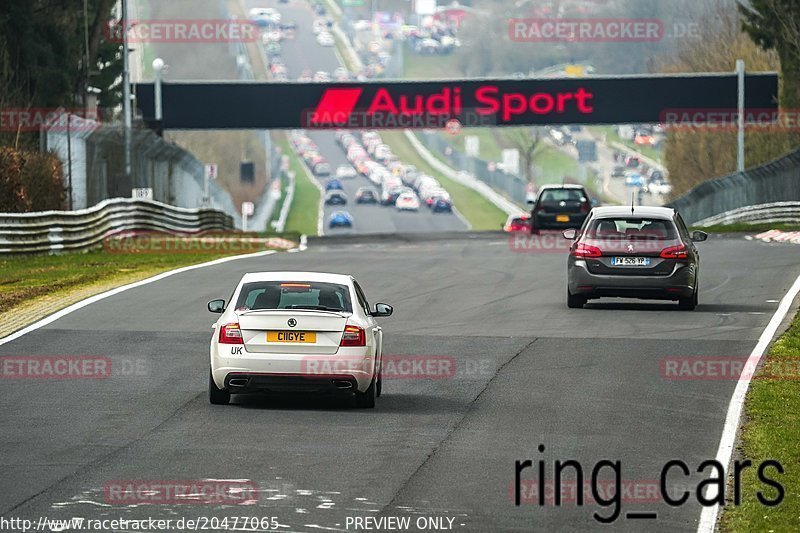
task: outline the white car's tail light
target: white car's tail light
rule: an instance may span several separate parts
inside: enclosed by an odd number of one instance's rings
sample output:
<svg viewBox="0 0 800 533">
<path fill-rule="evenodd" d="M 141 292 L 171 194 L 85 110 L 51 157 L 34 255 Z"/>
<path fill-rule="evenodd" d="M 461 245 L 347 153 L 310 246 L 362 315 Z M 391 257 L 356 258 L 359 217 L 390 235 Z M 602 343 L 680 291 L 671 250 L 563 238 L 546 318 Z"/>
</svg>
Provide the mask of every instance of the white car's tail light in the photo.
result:
<svg viewBox="0 0 800 533">
<path fill-rule="evenodd" d="M 364 329 L 357 326 L 347 325 L 344 330 L 340 345 L 341 346 L 366 346 L 366 337 Z"/>
<path fill-rule="evenodd" d="M 222 326 L 219 332 L 219 343 L 224 344 L 243 344 L 242 334 L 238 323 L 230 323 Z"/>
</svg>

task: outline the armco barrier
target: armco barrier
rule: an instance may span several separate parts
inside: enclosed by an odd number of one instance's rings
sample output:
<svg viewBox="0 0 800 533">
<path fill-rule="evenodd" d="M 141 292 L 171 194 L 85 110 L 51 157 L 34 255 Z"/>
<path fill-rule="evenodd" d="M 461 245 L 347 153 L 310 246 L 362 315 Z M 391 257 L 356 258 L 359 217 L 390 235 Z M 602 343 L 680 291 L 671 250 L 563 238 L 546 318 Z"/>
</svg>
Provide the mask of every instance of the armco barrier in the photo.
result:
<svg viewBox="0 0 800 533">
<path fill-rule="evenodd" d="M 705 222 L 712 217 L 750 206 L 800 201 L 800 149 L 781 158 L 761 166 L 749 169 L 742 173 L 736 173 L 707 181 L 697 186 L 684 195 L 666 205 L 677 209 L 688 224 L 696 224 L 701 221 Z"/>
<path fill-rule="evenodd" d="M 110 199 L 102 202 L 93 207 L 76 211 L 52 211 L 16 214 L 10 213 L 0 213 L 0 254 L 26 253 L 68 250 L 85 250 L 98 246 L 106 235 L 112 232 L 127 230 L 142 230 L 195 232 L 215 230 L 234 230 L 233 217 L 220 211 L 208 208 L 180 208 L 154 201 L 125 199 Z"/>
<path fill-rule="evenodd" d="M 778 202 L 744 207 L 729 211 L 695 222 L 694 225 L 702 227 L 722 224 L 743 223 L 757 224 L 758 223 L 800 223 L 800 201 L 795 202 Z"/>
</svg>

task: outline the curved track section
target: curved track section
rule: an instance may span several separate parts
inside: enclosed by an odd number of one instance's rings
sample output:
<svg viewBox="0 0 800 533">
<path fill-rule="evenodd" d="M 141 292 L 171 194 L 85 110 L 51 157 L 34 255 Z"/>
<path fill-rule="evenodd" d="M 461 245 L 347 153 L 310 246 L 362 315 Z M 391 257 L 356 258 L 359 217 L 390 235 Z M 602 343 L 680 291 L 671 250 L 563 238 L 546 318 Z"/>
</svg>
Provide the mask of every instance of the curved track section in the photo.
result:
<svg viewBox="0 0 800 533">
<path fill-rule="evenodd" d="M 307 251 L 241 259 L 184 272 L 108 297 L 1 346 L 0 356 L 97 356 L 109 361 L 112 374 L 102 379 L 5 379 L 0 389 L 4 480 L 0 494 L 0 512 L 5 517 L 174 518 L 192 516 L 276 516 L 286 531 L 345 531 L 347 516 L 452 517 L 454 530 L 594 530 L 593 507 L 514 505 L 511 496 L 515 459 L 580 460 L 588 469 L 601 459 L 620 460 L 623 480 L 652 483 L 665 461 L 677 458 L 692 466 L 714 457 L 735 380 L 668 380 L 659 369 L 664 357 L 748 355 L 799 269 L 795 246 L 719 237 L 705 243 L 701 304 L 696 312 L 680 312 L 674 304 L 607 300 L 574 311 L 565 308 L 564 255 L 513 253 L 508 240 L 498 235 L 449 234 L 432 241 L 421 236 L 337 245 L 314 240 Z M 205 301 L 228 295 L 242 273 L 260 270 L 321 270 L 354 273 L 372 301 L 395 304 L 396 316 L 383 320 L 387 356 L 436 358 L 454 362 L 451 372 L 387 380 L 376 411 L 357 411 L 348 399 L 294 396 L 240 398 L 231 406 L 209 406 L 206 396 L 209 339 L 213 317 L 205 311 Z M 108 485 L 121 480 L 209 480 L 246 480 L 259 488 L 253 506 L 144 504 L 137 500 L 109 500 Z M 624 501 L 615 530 L 692 531 L 701 511 L 693 500 L 678 509 L 647 501 Z M 626 511 L 657 511 L 658 519 L 644 522 L 624 519 Z"/>
</svg>

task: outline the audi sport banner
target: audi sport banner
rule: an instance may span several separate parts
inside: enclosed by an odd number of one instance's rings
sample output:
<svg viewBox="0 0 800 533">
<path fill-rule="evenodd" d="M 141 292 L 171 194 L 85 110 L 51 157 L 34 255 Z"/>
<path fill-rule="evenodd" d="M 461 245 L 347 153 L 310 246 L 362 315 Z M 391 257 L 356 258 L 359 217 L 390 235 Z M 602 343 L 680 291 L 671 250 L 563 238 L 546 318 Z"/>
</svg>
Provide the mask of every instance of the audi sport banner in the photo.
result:
<svg viewBox="0 0 800 533">
<path fill-rule="evenodd" d="M 440 128 L 455 120 L 465 127 L 498 125 L 655 123 L 681 119 L 702 120 L 710 114 L 735 112 L 737 105 L 737 79 L 735 74 L 705 75 L 597 77 L 578 79 L 502 79 L 320 83 L 165 83 L 162 90 L 163 128 L 174 129 L 363 128 Z M 746 75 L 746 108 L 763 112 L 777 111 L 778 78 L 775 73 Z M 153 84 L 136 84 L 137 105 L 145 119 L 151 121 L 154 114 Z"/>
</svg>

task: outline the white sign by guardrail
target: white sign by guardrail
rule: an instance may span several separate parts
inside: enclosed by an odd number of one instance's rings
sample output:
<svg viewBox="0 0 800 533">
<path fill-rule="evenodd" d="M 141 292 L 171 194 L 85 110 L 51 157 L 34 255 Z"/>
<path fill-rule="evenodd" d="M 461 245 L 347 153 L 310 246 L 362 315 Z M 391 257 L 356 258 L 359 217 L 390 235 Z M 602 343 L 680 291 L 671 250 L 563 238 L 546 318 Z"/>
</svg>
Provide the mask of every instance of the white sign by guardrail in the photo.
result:
<svg viewBox="0 0 800 533">
<path fill-rule="evenodd" d="M 132 188 L 132 199 L 141 200 L 153 200 L 153 188 Z"/>
</svg>

